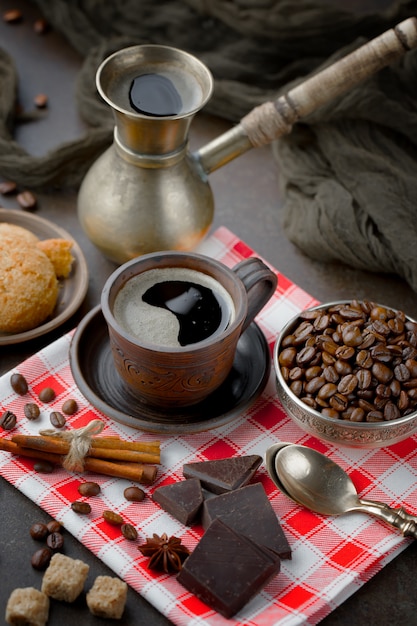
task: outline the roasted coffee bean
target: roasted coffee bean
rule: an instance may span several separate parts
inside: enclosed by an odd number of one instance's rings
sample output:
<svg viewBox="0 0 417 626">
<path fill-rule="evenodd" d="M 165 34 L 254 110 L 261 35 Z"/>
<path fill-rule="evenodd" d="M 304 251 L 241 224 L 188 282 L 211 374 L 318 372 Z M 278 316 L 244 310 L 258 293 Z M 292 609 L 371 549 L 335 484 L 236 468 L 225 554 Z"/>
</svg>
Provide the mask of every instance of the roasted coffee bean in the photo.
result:
<svg viewBox="0 0 417 626">
<path fill-rule="evenodd" d="M 298 353 L 296 359 L 296 361 L 298 365 L 306 365 L 307 363 L 311 363 L 314 358 L 316 354 L 316 350 L 314 347 L 308 346 L 306 347 L 301 349 Z"/>
<path fill-rule="evenodd" d="M 50 415 L 50 421 L 52 425 L 56 428 L 63 428 L 66 424 L 66 419 L 63 414 L 58 411 L 52 411 Z"/>
<path fill-rule="evenodd" d="M 40 410 L 38 405 L 35 403 L 28 403 L 24 405 L 24 413 L 27 419 L 31 420 L 35 420 L 39 418 L 40 414 Z"/>
<path fill-rule="evenodd" d="M 81 483 L 78 487 L 78 491 L 81 495 L 86 496 L 95 496 L 99 494 L 101 490 L 101 489 L 100 485 L 94 482 L 92 482 L 86 481 L 88 482 Z"/>
<path fill-rule="evenodd" d="M 326 380 L 324 376 L 316 376 L 316 377 L 307 382 L 304 386 L 304 393 L 315 395 L 313 394 L 320 393 L 323 387 L 327 387 L 328 383 L 326 385 Z M 323 395 L 320 397 L 328 397 Z"/>
<path fill-rule="evenodd" d="M 45 387 L 40 391 L 38 396 L 41 401 L 45 403 L 49 403 L 55 399 L 56 395 L 55 391 L 50 387 Z"/>
<path fill-rule="evenodd" d="M 336 393 L 330 397 L 329 402 L 330 407 L 341 413 L 341 412 L 345 411 L 348 405 L 348 398 L 342 394 L 338 393 Z"/>
<path fill-rule="evenodd" d="M 33 524 L 30 529 L 30 534 L 33 539 L 38 540 L 42 540 L 46 539 L 46 538 L 49 533 L 47 526 L 43 523 L 40 522 Z"/>
<path fill-rule="evenodd" d="M 62 550 L 64 543 L 64 539 L 63 535 L 59 532 L 53 532 L 48 535 L 46 539 L 47 546 L 53 551 L 56 552 Z"/>
<path fill-rule="evenodd" d="M 128 540 L 133 541 L 137 539 L 138 535 L 137 531 L 133 525 L 129 523 L 126 523 L 121 525 L 121 531 L 124 537 Z"/>
<path fill-rule="evenodd" d="M 358 387 L 362 390 L 364 390 L 369 389 L 372 383 L 372 376 L 371 372 L 367 369 L 362 369 L 361 367 L 355 374 L 356 377 L 358 382 Z"/>
<path fill-rule="evenodd" d="M 373 375 L 378 381 L 386 384 L 390 382 L 393 377 L 393 373 L 392 369 L 383 363 L 379 362 L 375 362 L 371 369 Z"/>
<path fill-rule="evenodd" d="M 124 522 L 122 516 L 115 512 L 110 510 L 107 510 L 103 511 L 102 516 L 106 521 L 112 525 L 119 526 L 121 526 Z"/>
<path fill-rule="evenodd" d="M 17 420 L 16 415 L 12 412 L 6 409 L 0 417 L 0 428 L 7 431 L 11 430 L 15 427 Z"/>
<path fill-rule="evenodd" d="M 394 373 L 395 379 L 396 379 L 400 382 L 404 382 L 410 379 L 411 375 L 410 371 L 404 363 L 399 363 L 394 369 Z"/>
<path fill-rule="evenodd" d="M 11 376 L 10 381 L 12 389 L 18 394 L 22 396 L 28 392 L 28 386 L 27 382 L 25 378 L 22 374 L 18 373 L 13 373 Z"/>
<path fill-rule="evenodd" d="M 48 102 L 48 98 L 46 94 L 37 94 L 34 99 L 34 103 L 37 108 L 43 108 L 47 107 Z"/>
<path fill-rule="evenodd" d="M 358 380 L 354 374 L 348 374 L 343 376 L 337 386 L 337 391 L 342 394 L 347 395 L 353 392 L 356 388 L 358 384 Z"/>
<path fill-rule="evenodd" d="M 34 463 L 34 471 L 38 473 L 46 473 L 44 474 L 52 473 L 54 469 L 54 465 L 48 461 L 40 460 Z"/>
<path fill-rule="evenodd" d="M 332 396 L 337 392 L 337 385 L 333 383 L 324 383 L 318 391 L 318 397 L 322 399 L 328 399 Z M 316 389 L 312 393 L 316 394 Z"/>
<path fill-rule="evenodd" d="M 346 360 L 338 358 L 334 363 L 334 368 L 338 375 L 340 376 L 344 376 L 348 375 L 352 373 L 353 369 L 352 365 Z"/>
<path fill-rule="evenodd" d="M 17 9 L 12 9 L 5 11 L 3 14 L 3 20 L 7 23 L 12 24 L 19 23 L 23 18 L 23 14 L 21 10 Z"/>
<path fill-rule="evenodd" d="M 10 181 L 5 181 L 0 183 L 0 194 L 5 195 L 10 195 L 16 192 L 17 186 L 16 182 Z"/>
<path fill-rule="evenodd" d="M 363 349 L 362 349 L 357 353 L 356 358 L 356 364 L 360 367 L 364 369 L 370 369 L 373 363 L 373 360 L 370 354 L 367 350 Z"/>
<path fill-rule="evenodd" d="M 72 415 L 76 413 L 78 409 L 78 405 L 75 399 L 67 399 L 62 406 L 62 412 L 67 415 Z"/>
<path fill-rule="evenodd" d="M 63 527 L 62 528 L 62 524 L 58 521 L 56 520 L 52 520 L 47 523 L 48 532 L 50 533 L 61 532 Z"/>
<path fill-rule="evenodd" d="M 23 210 L 30 211 L 34 211 L 37 207 L 37 201 L 36 197 L 32 192 L 28 191 L 23 191 L 17 194 L 16 198 L 20 206 Z"/>
<path fill-rule="evenodd" d="M 385 404 L 383 412 L 385 420 L 390 421 L 394 419 L 396 419 L 400 417 L 400 411 L 397 405 L 392 402 L 393 401 L 389 401 Z"/>
<path fill-rule="evenodd" d="M 294 367 L 289 371 L 288 375 L 288 379 L 292 381 L 296 380 L 300 380 L 304 375 L 304 371 L 305 370 L 300 367 Z"/>
<path fill-rule="evenodd" d="M 92 510 L 90 504 L 86 502 L 82 501 L 74 501 L 71 505 L 71 509 L 75 512 L 82 515 L 87 515 L 92 512 L 90 511 Z"/>
<path fill-rule="evenodd" d="M 339 379 L 339 375 L 336 370 L 333 364 L 328 366 L 323 367 L 323 375 L 327 382 L 336 383 Z"/>
<path fill-rule="evenodd" d="M 33 28 L 36 34 L 41 35 L 45 34 L 46 33 L 50 30 L 50 26 L 48 22 L 44 19 L 40 18 L 34 21 Z"/>
<path fill-rule="evenodd" d="M 31 559 L 31 564 L 34 569 L 39 570 L 45 570 L 49 564 L 54 551 L 47 547 L 43 547 L 36 551 L 33 555 Z"/>
<path fill-rule="evenodd" d="M 124 491 L 124 496 L 126 500 L 136 502 L 140 502 L 144 500 L 146 494 L 145 493 L 142 489 L 136 486 L 129 486 L 131 487 L 127 487 Z"/>
<path fill-rule="evenodd" d="M 297 351 L 295 347 L 288 347 L 290 348 L 285 348 L 281 353 L 279 357 L 279 362 L 281 366 L 285 366 L 289 368 L 291 368 L 294 366 L 297 353 Z"/>
</svg>

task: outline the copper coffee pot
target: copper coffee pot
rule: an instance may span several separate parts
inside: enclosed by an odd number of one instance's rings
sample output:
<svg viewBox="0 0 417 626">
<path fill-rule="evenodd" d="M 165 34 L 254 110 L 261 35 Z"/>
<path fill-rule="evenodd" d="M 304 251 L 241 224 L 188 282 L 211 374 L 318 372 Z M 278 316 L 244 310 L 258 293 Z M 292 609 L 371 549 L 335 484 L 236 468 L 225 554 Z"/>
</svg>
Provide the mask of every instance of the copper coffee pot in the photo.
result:
<svg viewBox="0 0 417 626">
<path fill-rule="evenodd" d="M 112 108 L 115 120 L 114 142 L 97 160 L 87 173 L 80 188 L 78 200 L 78 213 L 81 224 L 87 235 L 105 256 L 119 264 L 145 253 L 163 250 L 192 250 L 206 236 L 212 223 L 214 211 L 214 201 L 208 178 L 210 173 L 252 148 L 268 144 L 291 131 L 293 124 L 332 99 L 344 93 L 392 62 L 417 45 L 417 18 L 411 17 L 296 86 L 273 102 L 267 102 L 254 109 L 235 126 L 194 153 L 187 151 L 189 127 L 195 114 L 202 109 L 212 95 L 213 79 L 207 67 L 192 55 L 171 47 L 155 45 L 139 45 L 120 50 L 109 57 L 98 68 L 96 82 L 99 93 Z M 142 75 L 157 75 L 167 78 L 180 96 L 181 110 L 172 114 L 155 116 L 136 111 L 131 104 L 128 93 L 133 80 Z"/>
</svg>

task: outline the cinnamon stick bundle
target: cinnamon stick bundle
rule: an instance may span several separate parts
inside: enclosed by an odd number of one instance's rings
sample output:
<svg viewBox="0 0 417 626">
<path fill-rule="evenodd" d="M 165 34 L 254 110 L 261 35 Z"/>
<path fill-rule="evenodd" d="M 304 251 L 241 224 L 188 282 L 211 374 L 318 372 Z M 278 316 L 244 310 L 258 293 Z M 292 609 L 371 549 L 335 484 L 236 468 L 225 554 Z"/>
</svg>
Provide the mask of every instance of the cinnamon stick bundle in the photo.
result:
<svg viewBox="0 0 417 626">
<path fill-rule="evenodd" d="M 86 457 L 84 465 L 85 470 L 100 474 L 122 478 L 144 484 L 151 484 L 155 481 L 157 473 L 157 467 L 154 465 L 135 462 L 126 462 L 112 461 L 96 458 Z M 11 453 L 15 455 L 46 461 L 58 466 L 63 466 L 65 459 L 65 455 L 48 451 L 24 447 L 12 440 L 20 436 L 16 435 L 10 440 L 0 437 L 0 449 Z"/>
<path fill-rule="evenodd" d="M 138 442 L 129 442 L 116 438 L 100 438 L 98 437 L 91 440 L 91 444 L 86 458 L 90 457 L 127 462 L 145 463 L 160 464 L 160 455 L 159 442 L 146 444 Z M 67 455 L 70 449 L 70 442 L 53 436 L 16 434 L 12 437 L 11 441 L 15 443 L 20 447 L 47 452 L 60 455 Z"/>
</svg>

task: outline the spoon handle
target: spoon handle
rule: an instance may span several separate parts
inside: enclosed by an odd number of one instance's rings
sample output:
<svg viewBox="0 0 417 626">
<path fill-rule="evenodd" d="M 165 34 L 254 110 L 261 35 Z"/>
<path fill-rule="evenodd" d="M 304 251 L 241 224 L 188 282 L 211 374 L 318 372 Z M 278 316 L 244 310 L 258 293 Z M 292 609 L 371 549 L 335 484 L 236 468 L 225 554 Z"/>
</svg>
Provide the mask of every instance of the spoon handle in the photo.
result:
<svg viewBox="0 0 417 626">
<path fill-rule="evenodd" d="M 401 531 L 404 536 L 410 536 L 417 540 L 417 517 L 407 513 L 403 507 L 393 508 L 384 503 L 375 502 L 370 500 L 360 499 L 360 509 L 382 520 Z"/>
</svg>

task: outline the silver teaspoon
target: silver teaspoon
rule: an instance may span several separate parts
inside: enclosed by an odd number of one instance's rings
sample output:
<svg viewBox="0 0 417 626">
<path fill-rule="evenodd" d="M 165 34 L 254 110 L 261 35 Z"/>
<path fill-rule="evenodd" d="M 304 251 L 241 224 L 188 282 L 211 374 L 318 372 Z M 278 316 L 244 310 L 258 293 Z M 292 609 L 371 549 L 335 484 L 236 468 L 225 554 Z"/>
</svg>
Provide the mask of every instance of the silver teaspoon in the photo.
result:
<svg viewBox="0 0 417 626">
<path fill-rule="evenodd" d="M 283 492 L 297 503 L 315 512 L 326 515 L 338 515 L 354 511 L 365 512 L 380 519 L 401 531 L 403 535 L 417 538 L 417 517 L 408 513 L 401 507 L 394 509 L 384 503 L 359 498 L 356 488 L 350 478 L 342 468 L 324 455 L 310 448 L 300 445 L 291 444 L 280 447 L 275 453 L 275 474 L 279 483 L 284 487 Z"/>
</svg>

